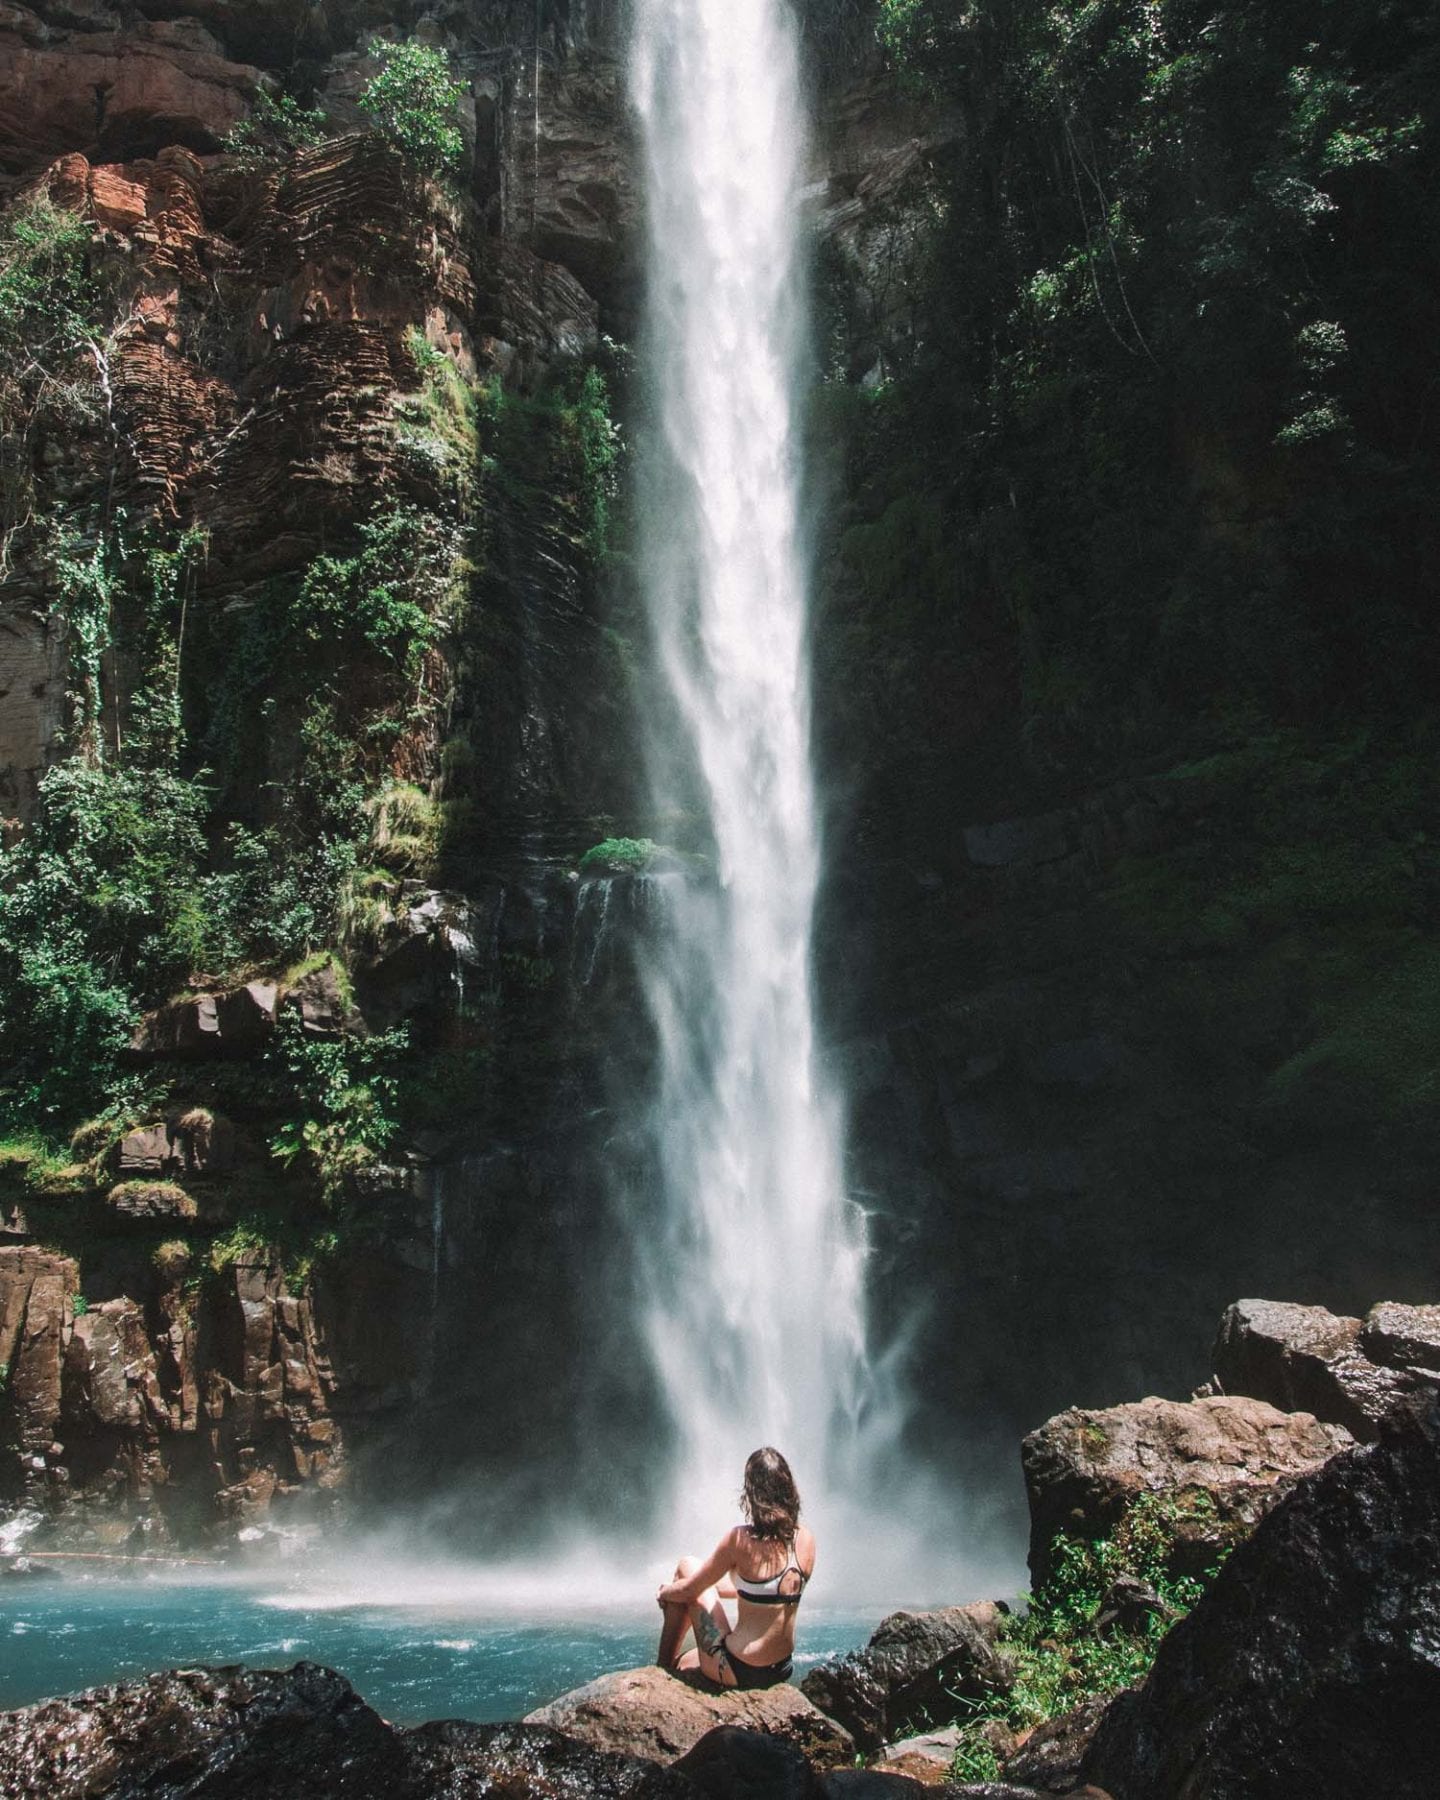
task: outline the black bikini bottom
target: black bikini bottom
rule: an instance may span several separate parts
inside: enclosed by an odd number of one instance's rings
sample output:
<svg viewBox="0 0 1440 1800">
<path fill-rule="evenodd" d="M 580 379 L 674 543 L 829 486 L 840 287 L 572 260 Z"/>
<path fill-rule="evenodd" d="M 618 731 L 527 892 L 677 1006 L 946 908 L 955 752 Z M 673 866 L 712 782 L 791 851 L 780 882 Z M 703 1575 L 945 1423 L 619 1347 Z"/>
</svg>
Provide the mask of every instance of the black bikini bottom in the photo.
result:
<svg viewBox="0 0 1440 1800">
<path fill-rule="evenodd" d="M 728 1652 L 727 1659 L 734 1675 L 736 1688 L 741 1690 L 764 1689 L 784 1684 L 790 1680 L 793 1674 L 793 1658 L 787 1657 L 778 1662 L 766 1665 L 755 1665 L 746 1662 L 733 1652 Z"/>
</svg>

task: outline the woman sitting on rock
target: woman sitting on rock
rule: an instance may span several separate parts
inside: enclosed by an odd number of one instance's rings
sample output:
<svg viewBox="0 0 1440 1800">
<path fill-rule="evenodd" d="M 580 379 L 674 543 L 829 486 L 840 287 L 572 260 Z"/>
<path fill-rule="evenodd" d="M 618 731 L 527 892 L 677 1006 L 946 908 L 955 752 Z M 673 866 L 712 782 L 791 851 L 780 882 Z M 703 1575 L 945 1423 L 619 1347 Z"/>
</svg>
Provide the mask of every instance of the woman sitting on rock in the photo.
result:
<svg viewBox="0 0 1440 1800">
<path fill-rule="evenodd" d="M 746 1521 L 729 1532 L 704 1563 L 682 1557 L 671 1582 L 660 1587 L 657 1596 L 664 1618 L 657 1659 L 660 1667 L 680 1671 L 697 1670 L 722 1688 L 760 1689 L 782 1684 L 792 1678 L 796 1611 L 814 1568 L 816 1549 L 813 1534 L 799 1523 L 801 1502 L 789 1465 L 776 1449 L 755 1450 L 746 1463 L 742 1501 Z M 695 1649 L 678 1654 L 688 1626 L 694 1626 Z M 722 1601 L 735 1599 L 739 1615 L 733 1627 Z"/>
</svg>

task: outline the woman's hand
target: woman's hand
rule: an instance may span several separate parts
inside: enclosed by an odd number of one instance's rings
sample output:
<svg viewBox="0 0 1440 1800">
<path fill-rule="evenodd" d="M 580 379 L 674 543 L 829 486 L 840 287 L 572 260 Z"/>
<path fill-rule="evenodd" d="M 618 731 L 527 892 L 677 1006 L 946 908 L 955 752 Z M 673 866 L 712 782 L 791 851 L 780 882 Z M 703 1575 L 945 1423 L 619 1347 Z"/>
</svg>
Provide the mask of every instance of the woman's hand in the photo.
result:
<svg viewBox="0 0 1440 1800">
<path fill-rule="evenodd" d="M 678 1584 L 674 1583 L 667 1583 L 660 1586 L 657 1593 L 657 1603 L 662 1610 L 668 1605 L 680 1603 L 679 1597 L 676 1591 Z"/>
</svg>

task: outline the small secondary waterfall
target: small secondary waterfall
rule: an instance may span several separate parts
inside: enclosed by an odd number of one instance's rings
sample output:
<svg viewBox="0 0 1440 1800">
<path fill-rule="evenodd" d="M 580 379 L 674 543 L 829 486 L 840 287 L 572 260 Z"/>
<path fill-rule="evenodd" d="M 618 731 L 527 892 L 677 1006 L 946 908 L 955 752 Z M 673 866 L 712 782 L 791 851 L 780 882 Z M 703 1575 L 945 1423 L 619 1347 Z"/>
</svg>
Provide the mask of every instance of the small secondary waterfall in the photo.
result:
<svg viewBox="0 0 1440 1800">
<path fill-rule="evenodd" d="M 659 812 L 695 818 L 715 851 L 714 879 L 661 878 L 670 900 L 645 973 L 662 1055 L 656 1115 L 664 1207 L 641 1247 L 649 1341 L 677 1432 L 676 1499 L 690 1549 L 732 1518 L 744 1455 L 763 1441 L 779 1444 L 818 1497 L 843 1485 L 844 1448 L 865 1405 L 864 1222 L 843 1194 L 840 1107 L 817 1061 L 809 963 L 821 850 L 809 741 L 806 562 L 801 523 L 797 403 L 808 347 L 800 204 L 805 135 L 794 28 L 783 0 L 637 0 L 631 83 L 644 134 L 649 210 L 647 352 L 655 418 L 643 550 L 649 608 L 667 693 L 649 729 Z"/>
</svg>

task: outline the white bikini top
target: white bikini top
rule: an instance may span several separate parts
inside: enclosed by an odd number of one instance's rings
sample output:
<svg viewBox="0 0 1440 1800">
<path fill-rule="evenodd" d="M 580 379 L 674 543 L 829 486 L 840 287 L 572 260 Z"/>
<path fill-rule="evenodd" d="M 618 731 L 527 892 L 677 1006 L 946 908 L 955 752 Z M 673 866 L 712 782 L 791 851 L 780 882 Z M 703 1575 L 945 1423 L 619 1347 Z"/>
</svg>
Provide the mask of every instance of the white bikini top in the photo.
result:
<svg viewBox="0 0 1440 1800">
<path fill-rule="evenodd" d="M 793 1538 L 787 1547 L 787 1563 L 775 1577 L 750 1582 L 736 1574 L 735 1585 L 738 1595 L 754 1604 L 763 1605 L 794 1605 L 799 1603 L 810 1576 L 800 1567 L 796 1558 Z M 798 1585 L 785 1592 L 782 1585 L 791 1576 L 798 1577 Z"/>
</svg>

